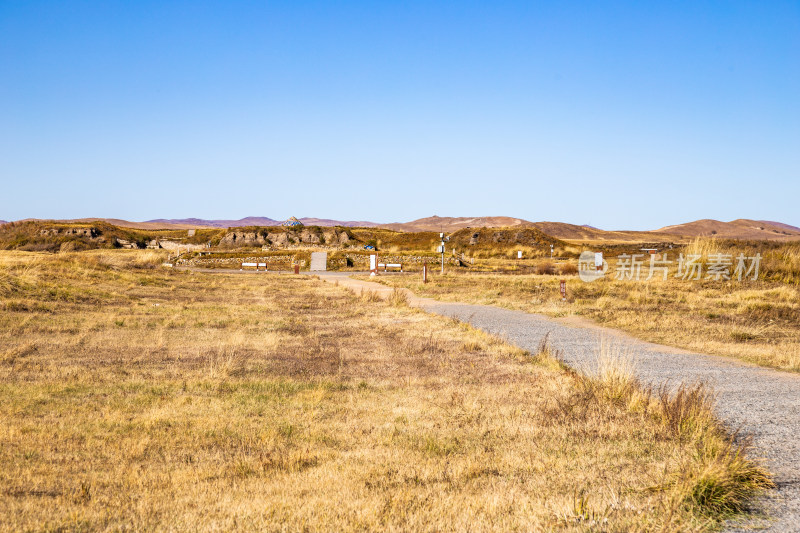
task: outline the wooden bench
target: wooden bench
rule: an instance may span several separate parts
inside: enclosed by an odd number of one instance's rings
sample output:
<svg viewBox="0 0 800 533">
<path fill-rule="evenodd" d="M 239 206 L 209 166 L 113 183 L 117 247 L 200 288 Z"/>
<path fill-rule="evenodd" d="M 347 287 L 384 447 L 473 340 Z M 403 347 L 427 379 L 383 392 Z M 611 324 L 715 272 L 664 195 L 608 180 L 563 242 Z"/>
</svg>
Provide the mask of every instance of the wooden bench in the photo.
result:
<svg viewBox="0 0 800 533">
<path fill-rule="evenodd" d="M 241 266 L 240 271 L 245 269 L 246 268 L 250 268 L 255 267 L 256 271 L 258 271 L 260 267 L 264 267 L 264 271 L 267 271 L 267 264 L 265 263 L 258 263 L 248 262 L 246 263 L 241 263 Z"/>
<path fill-rule="evenodd" d="M 378 268 L 382 267 L 385 272 L 386 270 L 390 268 L 394 268 L 399 269 L 400 272 L 403 272 L 402 265 L 401 263 L 378 263 Z"/>
</svg>

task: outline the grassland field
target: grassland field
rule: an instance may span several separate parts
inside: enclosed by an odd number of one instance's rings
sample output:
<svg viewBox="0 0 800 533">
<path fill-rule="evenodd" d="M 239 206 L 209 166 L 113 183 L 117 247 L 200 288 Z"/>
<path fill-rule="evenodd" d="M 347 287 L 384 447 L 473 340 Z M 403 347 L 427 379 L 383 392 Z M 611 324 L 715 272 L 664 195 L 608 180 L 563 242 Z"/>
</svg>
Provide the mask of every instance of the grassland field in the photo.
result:
<svg viewBox="0 0 800 533">
<path fill-rule="evenodd" d="M 681 389 L 676 395 L 642 388 L 614 355 L 606 353 L 598 379 L 579 375 L 563 367 L 547 345 L 532 355 L 457 321 L 433 316 L 408 306 L 401 292 L 384 302 L 373 293 L 356 294 L 307 276 L 203 274 L 161 268 L 165 255 L 158 251 L 98 250 L 72 253 L 1 252 L 0 263 L 0 531 L 233 530 L 362 531 L 366 530 L 705 531 L 747 511 L 754 495 L 771 485 L 767 474 L 711 415 L 712 393 L 700 386 Z M 440 287 L 463 278 L 445 277 L 426 287 Z"/>
</svg>

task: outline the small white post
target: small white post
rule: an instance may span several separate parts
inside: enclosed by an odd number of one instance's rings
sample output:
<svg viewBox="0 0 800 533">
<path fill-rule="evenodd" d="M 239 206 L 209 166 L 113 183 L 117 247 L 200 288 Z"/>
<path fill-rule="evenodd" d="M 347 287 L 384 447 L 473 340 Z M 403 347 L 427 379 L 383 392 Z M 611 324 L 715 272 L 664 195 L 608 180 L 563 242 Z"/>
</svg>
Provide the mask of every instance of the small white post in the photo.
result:
<svg viewBox="0 0 800 533">
<path fill-rule="evenodd" d="M 444 272 L 444 256 L 445 250 L 444 233 L 440 233 L 440 237 L 441 241 L 440 245 L 441 259 L 441 273 L 443 276 Z"/>
</svg>

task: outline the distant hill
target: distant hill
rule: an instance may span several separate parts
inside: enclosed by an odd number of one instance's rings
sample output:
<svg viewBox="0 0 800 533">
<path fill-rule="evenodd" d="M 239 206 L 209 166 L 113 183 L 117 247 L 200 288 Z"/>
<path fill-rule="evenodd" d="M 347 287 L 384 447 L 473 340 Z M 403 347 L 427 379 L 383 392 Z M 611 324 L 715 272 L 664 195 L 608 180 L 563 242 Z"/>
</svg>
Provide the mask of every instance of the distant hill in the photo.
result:
<svg viewBox="0 0 800 533">
<path fill-rule="evenodd" d="M 664 233 L 675 234 L 688 237 L 706 237 L 713 236 L 723 238 L 761 240 L 791 240 L 800 239 L 800 229 L 787 224 L 746 219 L 739 219 L 727 222 L 710 219 L 703 219 L 692 222 L 664 227 L 654 231 L 654 233 Z"/>
<path fill-rule="evenodd" d="M 236 220 L 208 220 L 195 218 L 181 219 L 158 219 L 147 221 L 149 223 L 192 225 L 192 227 L 212 227 L 221 228 L 236 227 L 259 226 L 276 226 L 281 225 L 283 221 L 281 221 L 265 217 L 251 216 Z M 366 221 L 341 221 L 329 219 L 324 219 L 307 217 L 297 219 L 306 226 L 318 226 L 331 227 L 335 226 L 352 227 L 377 227 L 377 223 Z"/>
<path fill-rule="evenodd" d="M 185 229 L 194 229 L 200 226 L 190 224 L 151 222 L 133 222 L 125 220 L 112 218 L 91 218 L 86 218 L 59 220 L 41 219 L 24 219 L 16 222 L 44 222 L 67 223 L 78 223 L 76 224 L 104 222 L 119 227 L 135 229 L 147 230 L 168 229 L 172 230 Z"/>
<path fill-rule="evenodd" d="M 470 228 L 493 227 L 497 228 L 504 227 L 531 226 L 532 222 L 517 218 L 501 216 L 475 217 L 443 217 L 433 216 L 415 220 L 410 222 L 402 223 L 381 224 L 379 227 L 397 231 L 414 232 L 427 231 L 451 233 L 458 230 L 466 228 Z"/>
<path fill-rule="evenodd" d="M 546 221 L 533 223 L 534 226 L 543 232 L 556 238 L 564 240 L 583 241 L 626 242 L 643 242 L 660 241 L 673 239 L 677 239 L 679 235 L 657 234 L 653 234 L 653 232 L 641 231 L 609 231 L 603 230 L 587 225 L 577 225 L 560 222 L 551 222 Z"/>
<path fill-rule="evenodd" d="M 137 222 L 113 218 L 87 218 L 56 220 L 47 220 L 52 222 L 65 223 L 84 223 L 105 222 L 118 227 L 146 230 L 167 229 L 171 230 L 186 229 L 219 228 L 225 228 L 259 226 L 264 227 L 281 225 L 283 221 L 262 217 L 251 216 L 236 220 L 187 218 L 181 219 L 155 219 L 142 222 Z M 335 220 L 306 217 L 298 219 L 306 226 L 316 226 L 331 227 L 335 226 L 352 227 L 378 227 L 377 223 L 366 221 L 341 221 Z M 42 221 L 46 219 L 24 219 L 19 222 L 34 221 Z"/>
<path fill-rule="evenodd" d="M 726 222 L 709 219 L 704 219 L 687 223 L 668 226 L 652 231 L 610 231 L 598 229 L 587 225 L 577 225 L 559 222 L 536 222 L 532 224 L 547 234 L 559 239 L 574 241 L 636 242 L 682 241 L 699 237 L 714 237 L 747 240 L 800 240 L 800 228 L 776 222 L 742 219 Z"/>
<path fill-rule="evenodd" d="M 800 232 L 800 228 L 795 226 L 778 222 L 770 221 L 764 221 L 762 220 L 757 222 L 777 228 L 781 228 L 788 231 Z"/>
<path fill-rule="evenodd" d="M 0 225 L 0 249 L 12 249 L 32 251 L 75 251 L 102 248 L 158 248 L 173 249 L 178 246 L 203 248 L 207 242 L 218 242 L 226 232 L 217 228 L 207 228 L 197 229 L 190 235 L 185 229 L 137 228 L 117 226 L 105 221 L 96 219 L 82 222 L 73 221 L 67 222 L 29 219 Z"/>
<path fill-rule="evenodd" d="M 236 220 L 211 220 L 195 218 L 175 219 L 156 219 L 147 221 L 147 223 L 175 225 L 179 225 L 196 228 L 199 227 L 207 227 L 222 228 L 235 227 L 258 226 L 273 226 L 280 225 L 280 221 L 265 217 L 250 216 Z"/>
<path fill-rule="evenodd" d="M 368 221 L 343 221 L 335 220 L 304 217 L 299 219 L 305 226 L 317 226 L 330 227 L 334 226 L 351 227 L 379 227 L 380 224 Z"/>
</svg>

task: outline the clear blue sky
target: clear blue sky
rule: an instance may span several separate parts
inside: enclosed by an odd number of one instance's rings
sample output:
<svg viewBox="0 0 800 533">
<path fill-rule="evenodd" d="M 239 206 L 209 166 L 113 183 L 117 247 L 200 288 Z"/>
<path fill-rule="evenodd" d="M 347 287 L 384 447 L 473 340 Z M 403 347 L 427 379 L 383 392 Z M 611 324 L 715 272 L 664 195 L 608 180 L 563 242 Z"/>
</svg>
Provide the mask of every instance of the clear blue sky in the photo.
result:
<svg viewBox="0 0 800 533">
<path fill-rule="evenodd" d="M 430 216 L 502 215 L 590 224 L 607 229 L 648 229 L 700 218 L 759 218 L 800 225 L 800 7 L 799 1 L 573 2 L 309 2 L 0 1 L 0 219 L 106 217 L 140 220 L 162 217 L 239 218 L 250 214 L 282 218 L 292 215 L 391 222 Z"/>
</svg>

